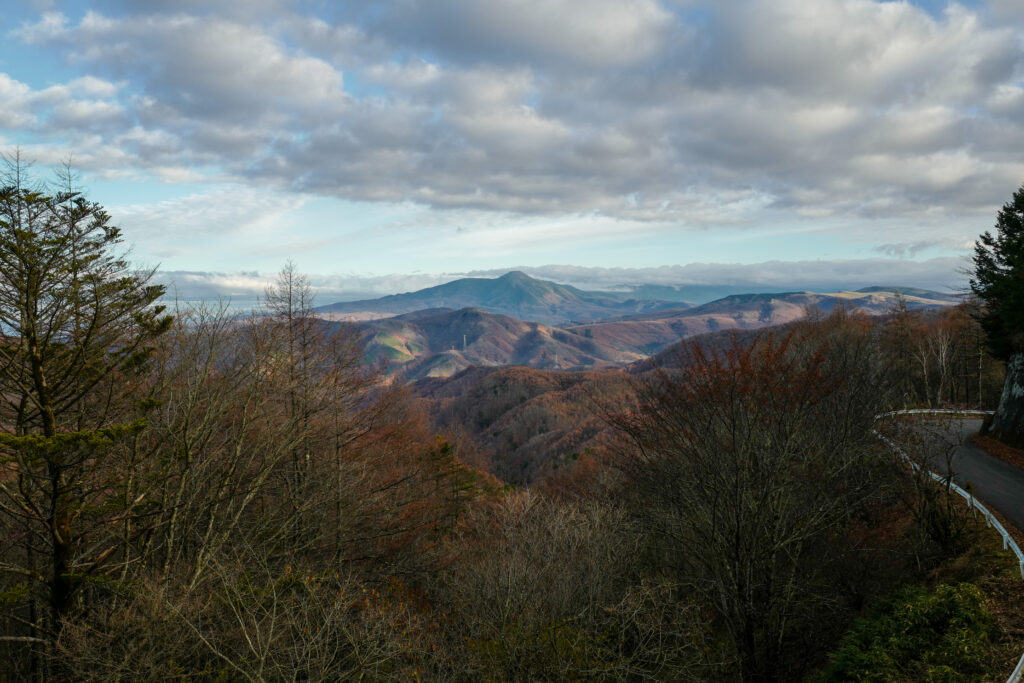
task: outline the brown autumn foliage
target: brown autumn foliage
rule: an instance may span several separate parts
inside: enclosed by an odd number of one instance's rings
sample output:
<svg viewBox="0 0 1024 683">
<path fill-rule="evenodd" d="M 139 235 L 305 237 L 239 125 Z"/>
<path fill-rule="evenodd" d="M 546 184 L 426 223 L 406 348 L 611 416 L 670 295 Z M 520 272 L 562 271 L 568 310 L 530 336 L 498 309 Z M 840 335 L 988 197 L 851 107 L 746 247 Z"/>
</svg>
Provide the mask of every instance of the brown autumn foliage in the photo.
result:
<svg viewBox="0 0 1024 683">
<path fill-rule="evenodd" d="M 438 544 L 468 502 L 498 487 L 461 463 L 448 443 L 436 440 L 401 388 L 383 387 L 359 362 L 360 349 L 344 336 L 330 336 L 296 310 L 283 326 L 280 316 L 237 318 L 223 309 L 179 310 L 175 327 L 164 337 L 142 373 L 120 386 L 133 394 L 127 400 L 146 409 L 146 429 L 111 446 L 102 464 L 83 485 L 97 492 L 81 502 L 83 516 L 119 520 L 96 528 L 93 542 L 106 550 L 97 562 L 95 549 L 82 547 L 76 564 L 89 557 L 90 580 L 81 587 L 71 613 L 53 632 L 39 630 L 40 605 L 13 572 L 6 572 L 0 585 L 1 655 L 12 680 L 54 677 L 108 679 L 150 669 L 158 650 L 176 651 L 157 634 L 182 633 L 180 644 L 192 657 L 176 664 L 188 671 L 251 676 L 249 656 L 230 664 L 204 626 L 219 622 L 228 630 L 245 598 L 258 610 L 266 592 L 277 590 L 277 579 L 302 566 L 309 576 L 338 576 L 342 593 L 361 583 L 375 590 L 397 576 L 417 581 L 436 564 Z M 150 650 L 116 651 L 104 645 L 103 634 L 156 629 Z M 31 560 L 17 542 L 0 547 L 2 566 L 14 568 Z M 3 517 L 4 537 L 17 540 L 16 518 Z M 47 640 L 60 649 L 33 647 L 38 640 Z M 320 614 L 295 613 L 295 618 L 327 618 Z M 323 601 L 319 593 L 308 593 L 305 598 Z M 295 601 L 295 591 L 281 593 Z"/>
<path fill-rule="evenodd" d="M 801 327 L 780 338 L 762 335 L 751 344 L 710 351 L 696 344 L 681 348 L 678 368 L 656 370 L 637 382 L 637 406 L 613 419 L 627 437 L 618 462 L 632 491 L 638 492 L 630 504 L 650 534 L 649 559 L 713 609 L 733 648 L 744 680 L 785 680 L 803 674 L 791 653 L 808 646 L 820 632 L 821 613 L 838 605 L 832 569 L 840 562 L 853 561 L 845 532 L 853 516 L 869 514 L 888 473 L 879 464 L 879 450 L 869 430 L 879 404 L 884 375 L 872 353 L 870 324 L 864 319 L 839 313 L 822 324 Z"/>
<path fill-rule="evenodd" d="M 181 310 L 145 365 L 113 379 L 127 410 L 143 410 L 147 426 L 111 448 L 89 480 L 82 518 L 100 520 L 75 562 L 88 577 L 57 632 L 38 635 L 39 603 L 14 572 L 0 573 L 0 664 L 13 680 L 144 680 L 162 676 L 232 680 L 731 680 L 779 680 L 805 675 L 821 662 L 853 614 L 917 571 L 922 541 L 900 509 L 901 473 L 865 434 L 872 415 L 906 393 L 912 402 L 952 403 L 983 398 L 993 366 L 974 364 L 971 321 L 957 313 L 904 316 L 898 326 L 844 312 L 757 336 L 716 335 L 686 345 L 635 372 L 553 373 L 522 368 L 470 369 L 448 380 L 424 380 L 411 388 L 389 385 L 363 364 L 354 331 L 313 319 L 303 277 L 286 267 L 266 315 L 239 318 L 218 307 Z M 15 516 L 0 516 L 0 563 L 17 568 L 28 561 Z M 886 391 L 893 366 L 906 372 L 899 390 Z M 503 483 L 535 483 L 534 490 L 512 490 Z M 19 638 L 48 638 L 47 649 Z M 489 475 L 466 464 L 488 464 Z"/>
<path fill-rule="evenodd" d="M 477 368 L 466 371 L 450 379 L 422 381 L 414 385 L 414 391 L 427 404 L 437 429 L 458 429 L 480 449 L 490 454 L 490 471 L 504 481 L 518 485 L 529 485 L 565 467 L 571 467 L 574 461 L 589 450 L 601 450 L 609 427 L 597 408 L 599 401 L 612 402 L 628 394 L 628 380 L 621 372 L 592 373 L 546 372 L 524 367 Z"/>
<path fill-rule="evenodd" d="M 550 480 L 566 481 L 578 463 L 602 460 L 611 431 L 600 406 L 621 404 L 628 398 L 628 376 L 642 376 L 657 368 L 680 368 L 693 360 L 686 348 L 693 344 L 709 352 L 724 352 L 734 344 L 749 345 L 761 335 L 784 336 L 811 323 L 799 322 L 759 331 L 723 331 L 697 336 L 621 371 L 594 373 L 549 372 L 522 367 L 472 367 L 450 378 L 427 378 L 412 384 L 414 394 L 431 417 L 434 429 L 455 431 L 470 441 L 481 458 L 477 463 L 505 481 L 518 485 L 545 485 Z M 839 307 L 838 315 L 855 317 L 869 334 L 889 378 L 882 401 L 890 407 L 993 407 L 1002 385 L 1002 364 L 988 356 L 967 304 L 943 310 L 912 310 L 898 304 L 888 316 L 864 317 Z"/>
<path fill-rule="evenodd" d="M 912 407 L 994 407 L 1002 387 L 1004 364 L 991 356 L 985 346 L 983 332 L 971 313 L 974 303 L 969 302 L 945 310 L 937 311 L 911 311 L 899 303 L 880 324 L 880 346 L 890 364 L 893 381 L 893 405 Z"/>
</svg>

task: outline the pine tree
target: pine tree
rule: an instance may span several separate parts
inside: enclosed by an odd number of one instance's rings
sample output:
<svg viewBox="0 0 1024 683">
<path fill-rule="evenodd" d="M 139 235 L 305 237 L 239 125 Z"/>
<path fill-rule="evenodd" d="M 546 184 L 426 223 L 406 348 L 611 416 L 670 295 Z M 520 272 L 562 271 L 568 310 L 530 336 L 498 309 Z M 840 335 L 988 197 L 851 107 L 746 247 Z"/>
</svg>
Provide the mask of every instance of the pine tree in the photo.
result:
<svg viewBox="0 0 1024 683">
<path fill-rule="evenodd" d="M 989 232 L 982 233 L 975 245 L 973 277 L 970 282 L 971 290 L 982 302 L 978 319 L 986 335 L 986 342 L 994 356 L 1006 362 L 1006 374 L 1003 392 L 991 428 L 992 435 L 1007 443 L 1024 446 L 1024 186 L 1014 193 L 1012 201 L 1003 206 L 997 217 L 995 235 Z"/>
<path fill-rule="evenodd" d="M 0 178 L 0 525 L 20 540 L 22 551 L 0 566 L 0 574 L 22 582 L 24 599 L 13 606 L 19 620 L 31 629 L 24 641 L 52 646 L 86 578 L 99 575 L 115 560 L 117 547 L 103 531 L 134 512 L 116 495 L 124 476 L 104 458 L 115 443 L 145 426 L 137 411 L 120 400 L 151 350 L 150 342 L 169 327 L 171 321 L 155 303 L 165 290 L 149 283 L 151 273 L 133 273 L 120 250 L 121 234 L 102 207 L 75 191 L 50 187 L 33 178 L 19 157 L 8 158 L 6 171 Z"/>
</svg>

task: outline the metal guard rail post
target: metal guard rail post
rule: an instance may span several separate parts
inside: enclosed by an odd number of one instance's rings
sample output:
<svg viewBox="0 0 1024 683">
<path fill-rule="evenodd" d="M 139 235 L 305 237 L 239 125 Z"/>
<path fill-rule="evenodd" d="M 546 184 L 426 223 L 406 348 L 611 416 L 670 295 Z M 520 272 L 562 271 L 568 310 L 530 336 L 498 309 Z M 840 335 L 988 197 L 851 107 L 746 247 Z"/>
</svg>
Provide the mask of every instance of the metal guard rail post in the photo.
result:
<svg viewBox="0 0 1024 683">
<path fill-rule="evenodd" d="M 1014 539 L 994 515 L 970 493 L 945 476 L 929 471 L 929 475 L 938 482 L 949 487 L 965 499 L 970 507 L 982 513 L 990 527 L 994 528 L 1002 537 L 1004 550 L 1010 549 L 1017 557 L 1022 579 L 1024 579 L 1024 554 Z M 938 415 L 983 416 L 992 415 L 992 411 L 913 409 L 892 411 L 875 416 L 876 421 L 882 418 L 901 415 L 928 414 Z M 873 434 L 909 463 L 916 471 L 921 466 L 911 458 L 906 452 L 890 439 L 873 429 Z M 1024 679 L 1024 655 L 1022 655 L 1015 669 L 1008 679 L 1006 683 L 1022 683 Z"/>
</svg>

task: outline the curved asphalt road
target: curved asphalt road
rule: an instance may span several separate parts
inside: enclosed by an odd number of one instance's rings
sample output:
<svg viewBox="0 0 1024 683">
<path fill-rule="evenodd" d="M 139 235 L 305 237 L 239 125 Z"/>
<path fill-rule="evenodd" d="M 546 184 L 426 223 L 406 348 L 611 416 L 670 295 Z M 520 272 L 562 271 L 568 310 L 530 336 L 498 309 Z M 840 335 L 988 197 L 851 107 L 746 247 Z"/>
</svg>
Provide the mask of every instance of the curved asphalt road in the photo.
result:
<svg viewBox="0 0 1024 683">
<path fill-rule="evenodd" d="M 1019 530 L 1024 531 L 1024 471 L 989 455 L 970 441 L 970 437 L 979 431 L 982 421 L 978 419 L 959 419 L 950 421 L 949 427 L 945 429 L 949 445 L 957 447 L 951 458 L 954 481 L 965 488 L 972 483 L 975 496 L 988 507 L 998 511 Z M 938 473 L 947 473 L 945 457 L 938 457 L 932 464 Z"/>
</svg>

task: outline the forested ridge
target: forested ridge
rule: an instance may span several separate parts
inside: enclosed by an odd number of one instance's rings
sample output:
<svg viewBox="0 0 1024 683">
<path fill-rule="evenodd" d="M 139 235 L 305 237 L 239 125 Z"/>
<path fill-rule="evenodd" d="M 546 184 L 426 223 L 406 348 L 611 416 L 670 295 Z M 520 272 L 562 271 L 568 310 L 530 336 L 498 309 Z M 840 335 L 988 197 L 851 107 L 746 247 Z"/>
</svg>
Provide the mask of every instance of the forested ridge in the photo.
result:
<svg viewBox="0 0 1024 683">
<path fill-rule="evenodd" d="M 894 311 L 875 320 L 843 308 L 764 333 L 718 334 L 689 341 L 630 371 L 570 375 L 524 369 L 468 370 L 454 378 L 410 387 L 386 381 L 380 368 L 365 363 L 357 331 L 317 319 L 308 283 L 293 265 L 285 266 L 257 312 L 241 317 L 216 304 L 165 309 L 161 289 L 129 265 L 108 214 L 80 194 L 9 175 L 0 198 L 0 625 L 0 669 L 7 680 L 668 680 L 988 680 L 1011 669 L 1019 615 L 997 613 L 985 592 L 1008 586 L 1015 566 L 983 537 L 981 525 L 930 479 L 908 468 L 871 434 L 876 415 L 894 406 L 991 406 L 998 398 L 1002 373 L 966 305 L 942 312 Z M 932 456 L 928 441 L 902 429 L 907 451 L 926 466 Z"/>
</svg>

